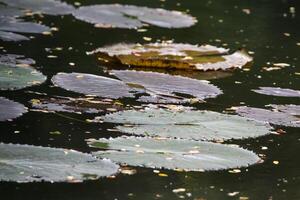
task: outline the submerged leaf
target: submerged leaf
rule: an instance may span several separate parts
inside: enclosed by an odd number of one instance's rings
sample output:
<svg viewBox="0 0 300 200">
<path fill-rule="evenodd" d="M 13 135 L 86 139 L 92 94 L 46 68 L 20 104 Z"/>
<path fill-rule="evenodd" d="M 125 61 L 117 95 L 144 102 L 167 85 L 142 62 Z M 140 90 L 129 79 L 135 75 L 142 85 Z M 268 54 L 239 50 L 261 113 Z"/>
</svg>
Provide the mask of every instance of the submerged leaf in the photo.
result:
<svg viewBox="0 0 300 200">
<path fill-rule="evenodd" d="M 0 97 L 0 121 L 4 121 L 14 119 L 18 117 L 27 112 L 27 108 L 25 107 L 21 104 L 7 99 L 3 97 Z M 1 160 L 0 162 L 1 164 Z"/>
<path fill-rule="evenodd" d="M 121 126 L 116 127 L 119 131 L 132 134 L 139 135 L 179 138 L 201 140 L 219 140 L 238 139 L 261 136 L 270 133 L 270 128 L 267 124 L 251 120 L 250 119 L 234 115 L 230 115 L 209 111 L 198 111 L 186 110 L 178 112 L 160 109 L 145 109 L 147 110 L 137 111 L 133 110 L 114 113 L 105 115 L 102 119 L 106 122 L 125 124 Z"/>
<path fill-rule="evenodd" d="M 81 7 L 73 12 L 73 14 L 77 19 L 85 21 L 89 23 L 95 24 L 96 27 L 103 28 L 127 28 L 132 29 L 141 27 L 145 24 L 142 22 L 161 27 L 170 28 L 180 28 L 189 27 L 195 24 L 197 20 L 191 16 L 178 11 L 170 11 L 158 8 L 159 9 L 152 8 L 142 7 L 130 5 L 109 4 L 107 5 L 97 5 L 87 6 Z"/>
<path fill-rule="evenodd" d="M 286 107 L 282 104 L 279 108 L 279 110 L 284 112 L 273 111 L 260 108 L 246 107 L 238 107 L 236 111 L 239 115 L 254 119 L 260 121 L 267 122 L 271 124 L 286 126 L 293 127 L 300 127 L 300 118 L 291 114 L 291 111 L 289 107 L 284 108 Z M 297 108 L 299 112 L 299 105 Z"/>
<path fill-rule="evenodd" d="M 44 111 L 44 110 L 52 112 L 59 112 L 80 113 L 103 113 L 105 112 L 114 110 L 115 111 L 121 110 L 121 106 L 117 105 L 110 101 L 96 100 L 98 99 L 78 98 L 58 97 L 52 98 L 32 99 L 31 102 L 33 108 L 38 109 Z"/>
<path fill-rule="evenodd" d="M 70 14 L 74 9 L 74 7 L 58 0 L 0 0 L 0 2 L 6 3 L 5 4 L 13 7 L 25 9 L 38 13 L 42 13 L 50 15 L 59 15 Z"/>
<path fill-rule="evenodd" d="M 259 87 L 259 89 L 252 90 L 255 92 L 261 94 L 274 96 L 287 97 L 300 97 L 300 91 L 298 90 L 289 89 L 285 88 L 275 87 Z"/>
<path fill-rule="evenodd" d="M 29 182 L 38 182 L 42 181 L 53 182 L 76 182 L 86 180 L 91 178 L 93 179 L 97 179 L 104 176 L 108 176 L 117 173 L 118 169 L 117 165 L 108 160 L 103 160 L 97 159 L 91 155 L 78 152 L 78 151 L 45 147 L 40 147 L 27 145 L 7 144 L 0 143 L 0 181 Z"/>
<path fill-rule="evenodd" d="M 153 168 L 162 168 L 174 170 L 179 169 L 187 171 L 196 171 L 219 170 L 240 167 L 245 167 L 259 162 L 261 160 L 257 155 L 250 151 L 228 145 L 179 139 L 160 139 L 152 138 L 130 137 L 126 138 L 122 137 L 106 139 L 100 139 L 95 141 L 89 142 L 89 146 L 97 148 L 102 148 L 103 145 L 98 146 L 98 143 L 106 143 L 108 151 L 98 151 L 93 154 L 102 158 L 108 158 L 116 162 L 133 166 L 143 166 Z"/>
<path fill-rule="evenodd" d="M 2 64 L 1 57 L 0 58 L 0 90 L 15 90 L 20 89 L 34 85 L 40 84 L 44 82 L 46 78 L 43 74 L 31 67 L 27 66 L 28 64 L 27 65 L 23 67 L 24 66 L 13 65 L 12 61 L 19 62 L 16 57 L 16 59 L 8 60 L 3 62 Z"/>
<path fill-rule="evenodd" d="M 176 43 L 152 43 L 144 45 L 134 44 L 117 44 L 115 45 L 96 49 L 88 54 L 96 54 L 99 58 L 113 62 L 118 62 L 127 65 L 142 67 L 167 68 L 187 69 L 191 69 L 204 71 L 211 70 L 225 70 L 243 67 L 253 60 L 251 57 L 243 51 L 238 51 L 232 54 L 228 54 L 228 49 L 219 48 L 209 45 L 205 45 L 201 46 L 195 45 Z"/>
</svg>

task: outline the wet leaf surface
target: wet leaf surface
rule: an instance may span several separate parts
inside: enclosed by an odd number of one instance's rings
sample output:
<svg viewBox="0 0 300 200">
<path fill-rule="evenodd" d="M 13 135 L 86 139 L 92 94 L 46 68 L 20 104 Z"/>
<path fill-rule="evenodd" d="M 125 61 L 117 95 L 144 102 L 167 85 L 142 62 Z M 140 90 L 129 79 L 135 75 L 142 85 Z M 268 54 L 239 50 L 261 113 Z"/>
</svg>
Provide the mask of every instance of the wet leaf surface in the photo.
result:
<svg viewBox="0 0 300 200">
<path fill-rule="evenodd" d="M 268 123 L 278 125 L 292 127 L 300 127 L 300 118 L 291 113 L 295 112 L 289 109 L 293 108 L 297 108 L 293 106 L 289 106 L 279 105 L 278 110 L 280 111 L 273 111 L 265 109 L 260 108 L 246 107 L 239 107 L 236 111 L 239 115 L 254 119 L 259 121 L 268 122 Z M 299 110 L 299 106 L 297 106 L 298 112 Z M 275 107 L 274 105 L 275 109 L 277 106 Z"/>
<path fill-rule="evenodd" d="M 124 124 L 116 127 L 119 131 L 131 134 L 148 136 L 149 135 L 153 136 L 179 138 L 201 140 L 221 140 L 236 139 L 251 138 L 265 135 L 270 133 L 270 128 L 267 124 L 250 120 L 246 118 L 234 115 L 230 115 L 209 111 L 193 111 L 189 110 L 179 111 L 179 112 L 161 109 L 150 109 L 152 108 L 139 111 L 129 110 L 105 115 L 102 119 L 106 122 Z"/>
<path fill-rule="evenodd" d="M 81 153 L 77 151 L 71 150 L 26 145 L 12 144 L 6 144 L 0 143 L 0 167 L 1 171 L 0 176 L 0 181 L 27 182 L 39 182 L 43 181 L 52 182 L 79 182 L 90 179 L 94 180 L 104 176 L 108 176 L 117 173 L 118 167 L 117 165 L 108 160 L 100 160 L 88 154 Z"/>
<path fill-rule="evenodd" d="M 252 90 L 255 92 L 261 94 L 274 96 L 287 97 L 300 97 L 300 92 L 299 90 L 295 90 L 286 88 L 274 87 L 259 87 L 259 89 Z"/>
<path fill-rule="evenodd" d="M 171 11 L 163 9 L 159 9 L 143 7 L 135 6 L 131 5 L 109 4 L 99 5 L 83 6 L 73 12 L 73 14 L 77 19 L 82 20 L 86 22 L 94 24 L 97 28 L 127 28 L 131 29 L 138 28 L 144 26 L 143 22 L 144 23 L 161 27 L 168 28 L 180 28 L 189 27 L 195 24 L 197 20 L 191 16 L 178 11 Z"/>
<path fill-rule="evenodd" d="M 242 68 L 252 61 L 252 59 L 248 54 L 243 51 L 237 51 L 232 54 L 228 54 L 228 49 L 220 48 L 209 45 L 205 45 L 201 46 L 195 45 L 176 43 L 152 43 L 144 45 L 134 44 L 118 44 L 96 49 L 88 54 L 94 54 L 100 58 L 106 60 L 109 62 L 118 62 L 122 64 L 127 65 L 142 67 L 165 68 L 190 69 L 203 71 L 212 70 L 227 70 L 237 68 Z"/>
<path fill-rule="evenodd" d="M 173 170 L 178 169 L 188 171 L 196 171 L 219 170 L 240 167 L 245 167 L 256 163 L 260 161 L 260 159 L 257 155 L 250 151 L 228 145 L 205 142 L 177 139 L 164 139 L 152 138 L 130 137 L 126 138 L 122 137 L 117 138 L 93 140 L 88 144 L 92 147 L 103 149 L 103 144 L 107 144 L 106 150 L 95 152 L 94 155 L 101 158 L 108 158 L 118 163 L 131 165 L 132 166 L 141 166 L 153 168 L 161 168 Z"/>
<path fill-rule="evenodd" d="M 0 121 L 5 121 L 14 119 L 21 116 L 22 115 L 27 112 L 27 108 L 23 105 L 19 103 L 13 101 L 5 98 L 4 97 L 0 97 Z"/>
<path fill-rule="evenodd" d="M 18 34 L 10 32 L 0 31 L 0 40 L 7 41 L 15 41 L 13 42 L 20 41 L 24 41 L 29 40 L 29 38 L 25 36 Z"/>
<path fill-rule="evenodd" d="M 23 58 L 22 56 L 16 55 L 3 55 L 5 56 L 0 56 L 0 90 L 15 90 L 43 83 L 46 79 L 46 77 L 40 72 L 29 66 L 34 61 L 30 59 Z"/>
</svg>

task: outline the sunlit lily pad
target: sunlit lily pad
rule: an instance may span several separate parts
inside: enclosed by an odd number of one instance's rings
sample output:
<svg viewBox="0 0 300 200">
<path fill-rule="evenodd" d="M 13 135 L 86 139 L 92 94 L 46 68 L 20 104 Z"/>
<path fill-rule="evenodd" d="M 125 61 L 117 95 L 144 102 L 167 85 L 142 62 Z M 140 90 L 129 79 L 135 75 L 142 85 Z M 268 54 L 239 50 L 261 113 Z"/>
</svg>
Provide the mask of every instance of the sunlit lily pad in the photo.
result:
<svg viewBox="0 0 300 200">
<path fill-rule="evenodd" d="M 271 104 L 270 106 L 279 111 L 282 112 L 286 113 L 291 115 L 300 116 L 300 105 L 295 105 L 291 104 L 285 105 L 279 105 Z"/>
<path fill-rule="evenodd" d="M 0 121 L 5 121 L 14 119 L 18 117 L 27 112 L 27 108 L 25 107 L 21 104 L 7 99 L 3 97 L 0 97 Z M 1 164 L 1 160 L 0 162 Z"/>
<path fill-rule="evenodd" d="M 270 123 L 271 124 L 286 126 L 291 127 L 300 127 L 300 120 L 299 116 L 293 115 L 288 111 L 283 111 L 284 109 L 290 109 L 288 108 L 280 108 L 283 112 L 279 111 L 273 111 L 265 109 L 260 108 L 246 107 L 238 107 L 236 111 L 239 115 L 243 116 L 257 120 Z"/>
<path fill-rule="evenodd" d="M 178 169 L 188 171 L 196 171 L 219 170 L 231 168 L 244 167 L 257 163 L 262 160 L 254 153 L 235 146 L 205 142 L 177 139 L 162 139 L 150 138 L 130 137 L 128 138 L 120 137 L 117 138 L 93 140 L 89 142 L 89 145 L 96 148 L 106 149 L 108 151 L 99 151 L 94 153 L 97 157 L 108 158 L 116 162 L 133 166 L 141 166 L 153 168 L 162 168 L 174 170 Z"/>
<path fill-rule="evenodd" d="M 121 106 L 120 105 L 108 100 L 107 101 L 103 100 L 100 100 L 92 98 L 80 98 L 60 97 L 54 97 L 50 98 L 47 98 L 33 99 L 29 102 L 31 103 L 33 108 L 43 111 L 54 112 L 60 112 L 79 113 L 77 114 L 86 113 L 90 113 L 94 114 L 99 113 L 103 113 L 111 111 L 116 111 L 121 110 Z"/>
<path fill-rule="evenodd" d="M 0 18 L 12 18 L 12 19 L 17 17 L 24 16 L 25 14 L 25 12 L 21 10 L 16 8 L 10 7 L 3 5 L 0 4 Z M 1 0 L 0 1 L 1 3 Z"/>
<path fill-rule="evenodd" d="M 41 33 L 45 32 L 50 31 L 50 28 L 44 25 L 39 24 L 31 22 L 25 22 L 13 20 L 1 20 L 0 18 L 0 30 L 5 31 L 11 32 L 26 33 Z"/>
<path fill-rule="evenodd" d="M 31 86 L 43 83 L 46 79 L 46 77 L 41 73 L 33 68 L 29 66 L 21 66 L 8 64 L 4 64 L 0 62 L 0 90 L 15 90 L 20 89 Z"/>
<path fill-rule="evenodd" d="M 286 88 L 274 87 L 259 87 L 259 89 L 252 90 L 255 92 L 261 94 L 274 96 L 287 97 L 300 97 L 300 92 L 299 90 L 295 90 Z"/>
<path fill-rule="evenodd" d="M 12 54 L 0 54 L 0 62 L 1 64 L 14 65 L 32 65 L 36 63 L 35 60 L 31 59 L 32 58 L 27 58 L 22 55 Z"/>
<path fill-rule="evenodd" d="M 81 153 L 73 150 L 59 149 L 44 147 L 40 147 L 27 145 L 7 144 L 0 143 L 0 181 L 27 182 L 37 182 L 41 181 L 54 182 L 75 182 L 92 179 L 96 179 L 105 176 L 111 175 L 117 172 L 119 166 L 106 159 L 102 160 L 98 159 L 88 154 Z"/>
<path fill-rule="evenodd" d="M 70 14 L 74 9 L 74 7 L 58 0 L 0 0 L 0 2 L 6 3 L 5 4 L 13 7 L 25 9 L 37 13 L 42 13 L 50 15 L 59 15 Z"/>
<path fill-rule="evenodd" d="M 252 61 L 252 59 L 248 54 L 243 51 L 237 51 L 233 54 L 229 54 L 227 49 L 219 48 L 209 45 L 205 45 L 201 46 L 195 45 L 176 43 L 151 43 L 146 45 L 134 44 L 118 44 L 111 46 L 100 48 L 88 53 L 91 54 L 96 54 L 100 59 L 120 63 L 126 65 L 142 67 L 166 68 L 190 69 L 203 71 L 212 70 L 225 70 L 237 68 L 242 68 Z"/>
<path fill-rule="evenodd" d="M 215 86 L 207 82 L 178 76 L 173 76 L 165 74 L 150 72 L 124 71 L 118 71 L 114 70 L 110 73 L 123 81 L 115 79 L 95 75 L 79 73 L 59 73 L 52 78 L 52 81 L 55 85 L 71 91 L 81 93 L 87 95 L 95 95 L 95 96 L 112 98 L 135 97 L 135 94 L 140 94 L 138 101 L 160 103 L 185 103 L 190 101 L 190 98 L 181 96 L 179 94 L 189 95 L 193 98 L 199 100 L 215 97 L 223 92 Z"/>
<path fill-rule="evenodd" d="M 168 28 L 180 28 L 189 27 L 195 24 L 197 21 L 195 18 L 187 14 L 177 11 L 171 11 L 159 8 L 151 8 L 129 5 L 111 4 L 106 5 L 97 5 L 85 6 L 81 7 L 73 12 L 73 15 L 78 19 L 93 24 L 97 27 L 108 28 L 127 28 L 132 29 L 142 27 L 145 23 L 161 27 Z"/>
<path fill-rule="evenodd" d="M 136 91 L 132 89 L 123 82 L 119 80 L 106 77 L 89 74 L 79 73 L 59 73 L 52 78 L 53 84 L 60 87 L 71 91 L 76 92 L 87 95 L 93 95 L 101 97 L 113 98 L 115 99 L 125 97 L 134 97 L 133 92 Z"/>
<path fill-rule="evenodd" d="M 129 110 L 105 115 L 102 119 L 106 122 L 123 124 L 116 127 L 119 131 L 131 134 L 140 135 L 146 135 L 165 137 L 190 139 L 201 140 L 220 140 L 237 139 L 258 137 L 270 133 L 270 126 L 266 124 L 235 115 L 230 115 L 209 111 L 192 111 L 186 110 L 178 112 L 160 109 L 150 109 L 140 110 L 142 111 Z"/>
</svg>

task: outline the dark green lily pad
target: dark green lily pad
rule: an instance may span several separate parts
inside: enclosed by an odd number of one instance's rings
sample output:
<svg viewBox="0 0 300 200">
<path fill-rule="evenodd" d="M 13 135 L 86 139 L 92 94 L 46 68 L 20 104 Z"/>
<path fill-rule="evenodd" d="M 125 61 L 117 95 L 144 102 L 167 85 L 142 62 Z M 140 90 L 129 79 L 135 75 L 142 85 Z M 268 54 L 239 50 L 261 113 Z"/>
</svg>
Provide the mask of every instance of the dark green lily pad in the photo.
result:
<svg viewBox="0 0 300 200">
<path fill-rule="evenodd" d="M 104 176 L 108 176 L 117 173 L 119 166 L 106 159 L 102 160 L 96 158 L 88 154 L 81 153 L 77 151 L 71 150 L 32 146 L 28 145 L 8 144 L 0 143 L 0 181 L 21 182 L 38 182 L 42 181 L 53 182 L 75 182 L 92 179 L 97 179 Z"/>
<path fill-rule="evenodd" d="M 120 105 L 108 100 L 106 100 L 108 101 L 91 98 L 80 98 L 60 97 L 54 97 L 50 98 L 47 98 L 33 99 L 29 102 L 31 103 L 33 108 L 43 111 L 54 112 L 60 112 L 79 113 L 77 114 L 86 113 L 90 113 L 94 114 L 99 113 L 104 113 L 112 111 L 118 111 L 123 109 Z"/>
<path fill-rule="evenodd" d="M 0 121 L 5 121 L 14 119 L 21 116 L 23 114 L 27 112 L 27 108 L 23 105 L 19 103 L 9 100 L 3 97 L 0 97 Z M 1 160 L 0 162 L 1 164 Z"/>
<path fill-rule="evenodd" d="M 209 98 L 213 98 L 223 93 L 220 89 L 206 81 L 202 81 L 185 77 L 177 76 L 173 76 L 161 73 L 151 72 L 134 71 L 126 70 L 112 70 L 110 73 L 123 81 L 128 84 L 133 84 L 142 86 L 145 90 L 151 96 L 143 96 L 139 98 L 139 101 L 145 102 L 164 103 L 184 103 L 189 101 L 189 98 L 184 97 L 179 94 L 189 95 L 196 99 L 201 101 L 201 100 Z"/>
<path fill-rule="evenodd" d="M 14 65 L 4 64 L 0 62 L 0 90 L 15 90 L 20 89 L 31 86 L 43 83 L 46 79 L 46 78 L 43 74 L 31 67 L 27 66 L 22 66 Z"/>
<path fill-rule="evenodd" d="M 94 153 L 97 157 L 104 158 L 108 158 L 118 163 L 131 165 L 132 166 L 141 166 L 153 168 L 161 168 L 173 170 L 197 171 L 220 170 L 241 167 L 245 167 L 257 163 L 262 160 L 254 153 L 235 146 L 205 142 L 177 139 L 162 139 L 152 138 L 130 137 L 127 138 L 121 137 L 118 138 L 104 139 L 94 140 L 88 143 L 92 147 L 109 149 L 106 151 L 99 151 Z"/>
<path fill-rule="evenodd" d="M 58 0 L 0 0 L 0 2 L 6 3 L 5 4 L 13 7 L 25 9 L 37 13 L 42 13 L 50 15 L 61 15 L 70 14 L 74 9 L 74 7 Z"/>
<path fill-rule="evenodd" d="M 259 89 L 252 90 L 255 92 L 261 94 L 274 96 L 287 97 L 300 97 L 300 92 L 299 90 L 295 90 L 286 88 L 274 87 L 259 87 Z"/>
<path fill-rule="evenodd" d="M 76 92 L 87 95 L 92 95 L 100 97 L 114 98 L 115 99 L 125 97 L 134 97 L 133 92 L 136 92 L 124 83 L 122 81 L 110 78 L 90 74 L 78 73 L 57 73 L 52 79 L 53 84 L 57 86 L 71 91 Z"/>
<path fill-rule="evenodd" d="M 140 110 L 142 111 L 129 110 L 105 115 L 102 119 L 106 122 L 124 124 L 116 127 L 119 131 L 131 134 L 140 135 L 146 135 L 164 137 L 179 138 L 201 140 L 222 140 L 235 139 L 252 138 L 265 135 L 270 133 L 270 126 L 265 123 L 259 122 L 235 115 L 230 115 L 209 111 L 200 111 L 184 110 L 179 112 L 160 109 L 150 109 Z"/>
<path fill-rule="evenodd" d="M 254 119 L 259 121 L 268 122 L 268 123 L 278 125 L 292 127 L 300 127 L 300 118 L 291 114 L 287 112 L 273 111 L 260 108 L 246 107 L 238 107 L 236 111 L 239 115 Z"/>
<path fill-rule="evenodd" d="M 99 57 L 100 60 L 105 60 L 109 62 L 114 62 L 132 66 L 158 68 L 169 68 L 186 69 L 206 71 L 209 70 L 225 70 L 238 68 L 242 68 L 252 61 L 252 58 L 244 51 L 237 51 L 233 54 L 229 54 L 227 49 L 219 48 L 209 45 L 205 45 L 201 46 L 195 45 L 176 43 L 152 43 L 144 45 L 134 44 L 118 44 L 106 47 L 99 48 L 87 54 L 94 54 Z"/>
<path fill-rule="evenodd" d="M 99 5 L 85 6 L 81 7 L 73 12 L 73 14 L 77 19 L 82 20 L 89 23 L 95 24 L 96 27 L 109 28 L 127 28 L 132 29 L 142 27 L 145 23 L 161 27 L 168 28 L 180 28 L 189 27 L 195 24 L 197 21 L 195 18 L 187 14 L 177 11 L 171 11 L 163 9 L 157 8 L 151 8 L 129 5 L 111 4 L 106 5 Z"/>
</svg>

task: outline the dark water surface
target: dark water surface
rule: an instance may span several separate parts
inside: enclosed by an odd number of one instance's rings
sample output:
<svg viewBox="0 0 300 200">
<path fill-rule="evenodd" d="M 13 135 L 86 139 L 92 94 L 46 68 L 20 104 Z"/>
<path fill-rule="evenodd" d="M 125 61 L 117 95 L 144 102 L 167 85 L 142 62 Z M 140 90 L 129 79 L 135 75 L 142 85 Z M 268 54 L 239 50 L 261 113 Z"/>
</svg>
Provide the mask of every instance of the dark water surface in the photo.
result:
<svg viewBox="0 0 300 200">
<path fill-rule="evenodd" d="M 33 91 L 56 95 L 76 96 L 76 94 L 68 92 L 62 89 L 51 87 L 50 78 L 58 72 L 79 72 L 103 75 L 104 66 L 100 65 L 93 56 L 87 56 L 85 52 L 101 46 L 122 42 L 145 42 L 142 37 L 151 37 L 154 41 L 160 39 L 193 44 L 209 44 L 219 46 L 225 45 L 232 50 L 243 47 L 250 51 L 254 52 L 254 63 L 250 72 L 236 70 L 232 76 L 211 80 L 213 84 L 221 88 L 224 94 L 203 104 L 195 105 L 200 109 L 214 110 L 221 112 L 229 107 L 243 104 L 255 107 L 262 107 L 267 104 L 300 104 L 299 98 L 277 97 L 261 95 L 250 91 L 260 86 L 274 86 L 300 90 L 299 64 L 300 42 L 300 1 L 266 0 L 223 0 L 203 0 L 170 1 L 146 0 L 142 1 L 134 0 L 120 1 L 78 0 L 83 5 L 109 3 L 122 3 L 152 7 L 159 7 L 184 11 L 188 9 L 190 14 L 198 18 L 198 23 L 191 28 L 175 29 L 168 29 L 150 26 L 147 32 L 141 33 L 134 30 L 118 29 L 98 29 L 87 23 L 76 20 L 71 16 L 46 16 L 40 20 L 46 25 L 58 27 L 59 31 L 52 36 L 36 35 L 35 39 L 19 43 L 1 42 L 2 50 L 14 54 L 22 54 L 36 60 L 38 69 L 48 76 L 48 81 L 41 85 L 17 91 L 1 91 L 0 95 L 19 102 L 29 107 L 28 100 L 39 97 L 25 91 Z M 154 173 L 152 169 L 142 168 L 137 168 L 137 174 L 131 176 L 119 174 L 113 179 L 108 178 L 76 184 L 60 183 L 31 183 L 27 184 L 5 183 L 0 183 L 0 199 L 30 199 L 34 200 L 53 199 L 120 199 L 176 199 L 180 198 L 200 200 L 205 199 L 242 199 L 246 197 L 254 200 L 267 199 L 280 199 L 295 200 L 300 199 L 300 141 L 299 128 L 283 128 L 287 133 L 283 135 L 270 135 L 253 139 L 228 141 L 258 153 L 267 155 L 264 163 L 241 169 L 241 173 L 233 174 L 227 171 L 205 172 L 178 172 L 162 170 L 169 177 L 161 177 Z M 121 134 L 107 131 L 110 125 L 102 124 L 88 124 L 72 120 L 53 114 L 30 112 L 12 122 L 0 122 L 0 141 L 7 143 L 16 143 L 55 147 L 70 148 L 85 152 L 92 151 L 83 139 L 116 136 Z M 280 70 L 267 72 L 262 70 L 269 63 L 288 63 L 292 66 Z M 63 46 L 63 51 L 46 52 L 44 48 L 54 48 Z M 176 188 L 186 188 L 186 193 L 175 194 L 171 191 Z M 94 115 L 68 115 L 80 119 L 92 118 Z M 49 131 L 61 131 L 62 135 L 50 135 Z M 290 7 L 295 7 L 296 14 L 290 13 Z M 46 58 L 49 54 L 58 56 L 58 58 Z M 138 105 L 133 99 L 125 102 Z M 251 14 L 246 14 L 242 9 L 249 9 Z M 261 146 L 266 146 L 269 150 L 262 150 Z M 278 165 L 273 164 L 274 160 L 279 161 Z M 71 61 L 76 66 L 68 66 Z M 21 133 L 13 133 L 16 129 Z"/>
</svg>

